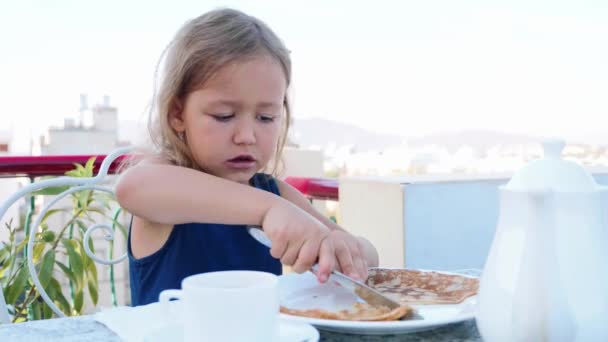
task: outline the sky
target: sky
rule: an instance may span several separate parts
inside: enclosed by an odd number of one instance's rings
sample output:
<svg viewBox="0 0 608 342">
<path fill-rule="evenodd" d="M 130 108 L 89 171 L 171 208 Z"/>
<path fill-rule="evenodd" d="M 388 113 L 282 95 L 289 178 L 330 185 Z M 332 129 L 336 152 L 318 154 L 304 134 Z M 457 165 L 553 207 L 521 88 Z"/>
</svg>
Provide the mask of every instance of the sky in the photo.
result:
<svg viewBox="0 0 608 342">
<path fill-rule="evenodd" d="M 552 0 L 476 1 L 472 0 L 362 1 L 263 1 L 259 0 L 227 1 L 132 1 L 23 0 L 4 3 L 0 11 L 0 129 L 13 129 L 18 145 L 50 125 L 60 125 L 65 117 L 77 117 L 80 93 L 89 93 L 89 104 L 95 104 L 106 93 L 118 108 L 120 119 L 144 122 L 153 87 L 154 71 L 162 50 L 185 21 L 214 8 L 226 6 L 242 10 L 263 20 L 281 37 L 292 52 L 294 116 L 298 118 L 320 117 L 352 124 L 383 133 L 417 136 L 439 131 L 484 129 L 549 136 L 576 137 L 608 133 L 608 1 Z"/>
</svg>

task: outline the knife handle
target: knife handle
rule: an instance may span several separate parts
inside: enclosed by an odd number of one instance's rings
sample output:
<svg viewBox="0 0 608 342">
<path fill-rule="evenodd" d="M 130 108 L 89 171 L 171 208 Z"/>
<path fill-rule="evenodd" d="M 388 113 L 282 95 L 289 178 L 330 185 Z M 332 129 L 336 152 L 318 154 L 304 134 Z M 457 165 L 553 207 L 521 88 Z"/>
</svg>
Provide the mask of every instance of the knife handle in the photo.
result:
<svg viewBox="0 0 608 342">
<path fill-rule="evenodd" d="M 273 247 L 272 246 L 271 240 L 269 238 L 262 229 L 262 227 L 258 226 L 247 226 L 248 233 L 256 240 L 269 248 Z"/>
</svg>

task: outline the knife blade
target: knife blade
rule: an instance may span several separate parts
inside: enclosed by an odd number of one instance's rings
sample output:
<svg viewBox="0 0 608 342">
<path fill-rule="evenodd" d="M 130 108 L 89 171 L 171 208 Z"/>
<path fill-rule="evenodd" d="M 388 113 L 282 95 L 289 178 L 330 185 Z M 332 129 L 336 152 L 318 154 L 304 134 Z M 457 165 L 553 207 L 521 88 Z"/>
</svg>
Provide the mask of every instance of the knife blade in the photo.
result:
<svg viewBox="0 0 608 342">
<path fill-rule="evenodd" d="M 401 306 L 401 304 L 387 297 L 378 291 L 340 272 L 333 270 L 329 276 L 329 280 L 336 282 L 350 292 L 351 292 L 362 302 L 375 306 L 385 306 L 392 310 Z M 271 248 L 272 244 L 271 241 L 261 227 L 255 226 L 248 226 L 247 229 L 250 235 L 259 242 L 268 247 Z M 318 264 L 314 264 L 311 271 L 316 274 L 318 271 Z"/>
</svg>

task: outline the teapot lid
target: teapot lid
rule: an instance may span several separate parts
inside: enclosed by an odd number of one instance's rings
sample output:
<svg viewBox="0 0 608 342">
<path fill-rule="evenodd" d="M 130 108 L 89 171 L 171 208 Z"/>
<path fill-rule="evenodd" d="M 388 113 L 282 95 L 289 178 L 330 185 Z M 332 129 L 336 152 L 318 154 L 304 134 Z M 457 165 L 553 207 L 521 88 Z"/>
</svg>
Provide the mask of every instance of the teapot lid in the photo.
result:
<svg viewBox="0 0 608 342">
<path fill-rule="evenodd" d="M 548 139 L 543 142 L 544 158 L 529 163 L 513 175 L 510 181 L 506 184 L 505 188 L 509 190 L 522 191 L 543 188 L 561 192 L 578 192 L 595 191 L 599 189 L 597 184 L 589 172 L 579 165 L 573 162 L 561 159 L 562 150 L 565 146 L 565 141 L 558 139 Z"/>
</svg>

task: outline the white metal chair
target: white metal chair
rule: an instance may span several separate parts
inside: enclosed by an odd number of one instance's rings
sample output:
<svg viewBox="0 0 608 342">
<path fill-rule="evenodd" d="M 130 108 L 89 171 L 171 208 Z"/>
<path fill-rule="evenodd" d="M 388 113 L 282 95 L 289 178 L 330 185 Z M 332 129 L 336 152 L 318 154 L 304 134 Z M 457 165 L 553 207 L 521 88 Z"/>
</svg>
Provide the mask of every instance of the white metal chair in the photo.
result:
<svg viewBox="0 0 608 342">
<path fill-rule="evenodd" d="M 70 186 L 67 190 L 58 195 L 44 207 L 36 217 L 35 221 L 31 226 L 30 234 L 26 238 L 28 239 L 27 248 L 27 265 L 29 273 L 34 285 L 44 301 L 58 317 L 65 317 L 65 315 L 53 302 L 43 287 L 37 274 L 33 260 L 35 233 L 39 227 L 42 219 L 52 206 L 65 197 L 73 193 L 84 190 L 92 190 L 114 194 L 112 189 L 101 185 L 107 175 L 111 164 L 120 156 L 128 153 L 132 149 L 127 147 L 117 149 L 110 153 L 103 161 L 99 171 L 95 177 L 86 178 L 70 177 L 66 176 L 43 180 L 36 182 L 24 187 L 12 195 L 1 204 L 0 211 L 0 222 L 8 210 L 16 201 L 25 196 L 39 190 L 50 187 L 65 186 Z M 100 228 L 106 232 L 105 239 L 109 241 L 114 240 L 114 231 L 109 224 L 97 223 L 87 228 L 83 241 L 89 241 L 92 233 Z M 83 245 L 87 255 L 96 262 L 107 265 L 111 265 L 116 264 L 126 259 L 127 255 L 125 254 L 113 260 L 105 260 L 95 255 L 91 250 L 88 243 L 84 243 Z M 0 287 L 0 323 L 5 324 L 11 322 L 7 304 L 4 297 L 2 289 Z"/>
</svg>

